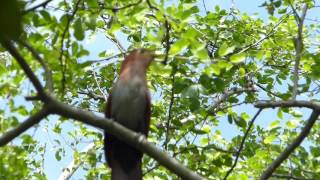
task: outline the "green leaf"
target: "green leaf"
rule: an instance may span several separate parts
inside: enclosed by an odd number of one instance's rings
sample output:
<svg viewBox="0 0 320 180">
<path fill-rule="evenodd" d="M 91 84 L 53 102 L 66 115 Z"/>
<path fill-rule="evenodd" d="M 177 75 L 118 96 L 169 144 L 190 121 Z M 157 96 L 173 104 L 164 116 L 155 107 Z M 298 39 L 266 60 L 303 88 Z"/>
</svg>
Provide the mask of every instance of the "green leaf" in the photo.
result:
<svg viewBox="0 0 320 180">
<path fill-rule="evenodd" d="M 310 147 L 312 155 L 315 157 L 319 157 L 320 155 L 320 151 L 319 147 Z"/>
<path fill-rule="evenodd" d="M 74 26 L 74 35 L 76 39 L 81 41 L 82 40 L 84 39 L 84 31 L 83 31 L 81 18 L 79 18 L 75 21 Z"/>
<path fill-rule="evenodd" d="M 251 118 L 250 117 L 247 113 L 243 112 L 241 114 L 241 118 L 242 118 L 246 121 L 247 121 Z"/>
<path fill-rule="evenodd" d="M 283 1 L 279 0 L 274 2 L 275 7 L 279 8 L 281 6 L 282 2 Z"/>
<path fill-rule="evenodd" d="M 245 53 L 238 53 L 240 54 L 235 54 L 230 57 L 230 61 L 233 63 L 240 63 L 244 61 L 246 57 Z"/>
<path fill-rule="evenodd" d="M 99 1 L 93 0 L 86 0 L 86 1 L 90 8 L 95 8 L 99 7 L 98 2 Z"/>
<path fill-rule="evenodd" d="M 277 135 L 275 134 L 271 134 L 271 135 L 266 137 L 263 142 L 266 144 L 271 144 L 277 137 Z"/>
<path fill-rule="evenodd" d="M 208 125 L 204 125 L 202 128 L 202 132 L 203 131 L 208 134 L 210 133 L 212 128 Z"/>
<path fill-rule="evenodd" d="M 213 64 L 209 66 L 210 67 L 205 68 L 204 72 L 209 76 L 213 75 L 211 74 L 220 75 L 221 71 L 219 66 L 217 64 Z"/>
<path fill-rule="evenodd" d="M 201 138 L 200 141 L 200 145 L 203 146 L 207 145 L 209 142 L 209 140 L 206 136 L 205 138 Z"/>
<path fill-rule="evenodd" d="M 198 50 L 196 53 L 196 57 L 199 58 L 200 61 L 203 62 L 210 60 L 210 58 L 209 58 L 207 50 L 203 48 L 203 49 Z"/>
<path fill-rule="evenodd" d="M 203 87 L 200 85 L 192 85 L 190 86 L 182 92 L 182 97 L 189 98 L 198 98 L 200 93 L 201 91 L 202 93 Z"/>
<path fill-rule="evenodd" d="M 52 21 L 51 20 L 51 19 L 50 15 L 47 11 L 44 10 L 40 11 L 40 13 L 43 17 L 45 21 L 46 20 L 48 22 Z"/>
<path fill-rule="evenodd" d="M 262 60 L 264 56 L 265 53 L 262 51 L 258 51 L 255 56 L 256 56 L 257 61 L 258 60 Z"/>
<path fill-rule="evenodd" d="M 240 77 L 244 77 L 246 73 L 245 69 L 241 67 L 239 70 L 239 73 Z"/>
<path fill-rule="evenodd" d="M 235 47 L 236 46 L 229 46 L 229 45 L 225 43 L 219 48 L 218 53 L 218 54 L 221 58 L 222 57 L 234 51 Z"/>
<path fill-rule="evenodd" d="M 268 127 L 269 130 L 274 129 L 280 127 L 280 121 L 278 120 L 276 120 L 272 122 Z"/>
<path fill-rule="evenodd" d="M 61 159 L 61 149 L 60 149 L 56 151 L 55 156 L 56 160 L 60 161 Z"/>
<path fill-rule="evenodd" d="M 293 129 L 297 127 L 300 122 L 300 120 L 296 119 L 292 119 L 286 122 L 286 127 L 287 125 L 288 129 Z"/>
<path fill-rule="evenodd" d="M 181 39 L 177 41 L 171 46 L 170 53 L 171 55 L 175 55 L 178 54 L 188 47 L 188 41 L 184 40 L 185 39 Z"/>
<path fill-rule="evenodd" d="M 115 33 L 121 29 L 121 24 L 117 23 L 113 23 L 109 31 L 111 33 L 109 34 L 114 34 Z"/>
</svg>

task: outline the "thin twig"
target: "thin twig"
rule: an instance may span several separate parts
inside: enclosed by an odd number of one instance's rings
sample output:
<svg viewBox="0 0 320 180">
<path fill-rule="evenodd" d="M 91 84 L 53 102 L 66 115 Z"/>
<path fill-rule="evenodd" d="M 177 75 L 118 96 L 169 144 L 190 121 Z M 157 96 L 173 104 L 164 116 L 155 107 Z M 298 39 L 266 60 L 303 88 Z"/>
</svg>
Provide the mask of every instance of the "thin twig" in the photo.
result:
<svg viewBox="0 0 320 180">
<path fill-rule="evenodd" d="M 205 2 L 206 1 L 202 0 L 202 2 L 204 9 L 206 13 L 207 15 L 208 13 Z"/>
<path fill-rule="evenodd" d="M 62 91 L 66 90 L 65 89 L 65 83 L 66 79 L 65 74 L 65 66 L 63 62 L 63 58 L 64 48 L 64 43 L 65 35 L 66 37 L 68 30 L 69 32 L 69 27 L 77 11 L 78 11 L 79 5 L 82 0 L 78 0 L 75 5 L 75 7 L 70 17 L 68 17 L 67 23 L 65 28 L 62 34 L 60 44 L 60 53 L 59 58 L 58 58 L 60 63 L 62 76 L 61 82 L 62 84 Z"/>
<path fill-rule="evenodd" d="M 96 76 L 96 73 L 93 71 L 94 78 L 97 86 L 99 90 L 103 96 L 106 102 L 107 102 L 107 97 L 105 93 L 103 92 L 102 88 L 101 88 Z"/>
<path fill-rule="evenodd" d="M 52 73 L 44 59 L 42 59 L 35 49 L 28 43 L 22 40 L 19 40 L 20 45 L 21 44 L 29 50 L 35 58 L 41 65 L 43 68 L 45 72 L 45 76 L 46 82 L 45 87 L 47 87 L 50 92 L 53 92 L 53 86 Z"/>
<path fill-rule="evenodd" d="M 254 82 L 255 85 L 261 89 L 269 94 L 273 95 L 275 97 L 282 98 L 277 94 L 275 93 L 270 90 L 269 90 L 261 85 L 260 83 Z"/>
<path fill-rule="evenodd" d="M 24 15 L 32 11 L 34 11 L 39 8 L 41 7 L 45 8 L 47 5 L 47 4 L 51 2 L 53 0 L 47 0 L 33 7 L 22 12 L 22 15 Z"/>
<path fill-rule="evenodd" d="M 293 86 L 292 95 L 292 99 L 295 100 L 298 93 L 298 88 L 299 74 L 299 70 L 300 62 L 302 54 L 303 46 L 303 33 L 302 35 L 303 29 L 303 25 L 305 17 L 307 12 L 308 6 L 306 3 L 303 8 L 301 17 L 298 16 L 300 15 L 296 15 L 298 20 L 297 24 L 298 28 L 298 31 L 297 36 L 295 39 L 295 52 L 296 50 L 295 58 L 295 62 L 293 76 Z"/>
<path fill-rule="evenodd" d="M 240 146 L 237 152 L 236 153 L 236 158 L 232 166 L 228 171 L 224 177 L 223 179 L 226 180 L 227 178 L 232 172 L 236 166 L 242 150 L 244 146 L 245 141 L 256 119 L 261 112 L 262 110 L 262 108 L 260 108 L 249 123 L 248 127 L 244 135 L 240 144 Z"/>
<path fill-rule="evenodd" d="M 115 44 L 122 54 L 125 54 L 125 50 L 126 51 L 124 47 L 116 37 L 113 37 L 109 35 L 105 34 L 105 37 Z"/>
<path fill-rule="evenodd" d="M 175 78 L 175 74 L 173 74 L 172 78 L 172 82 L 171 93 L 169 107 L 168 111 L 168 115 L 166 123 L 166 135 L 164 145 L 164 149 L 167 150 L 167 146 L 169 141 L 170 125 L 172 116 L 172 109 L 174 102 L 175 98 L 174 97 L 174 92 L 175 88 L 174 90 Z"/>
<path fill-rule="evenodd" d="M 227 91 L 227 90 L 223 93 L 221 97 L 216 100 L 214 104 L 210 107 L 210 113 L 214 114 L 215 113 L 215 109 L 219 107 L 221 103 L 222 103 L 227 99 L 233 95 L 238 94 L 245 92 L 251 92 L 255 91 L 255 89 L 250 87 L 248 88 L 234 88 L 232 89 Z"/>
<path fill-rule="evenodd" d="M 163 63 L 164 64 L 166 65 L 168 60 L 169 54 L 171 48 L 170 37 L 170 25 L 167 19 L 165 19 L 165 24 L 164 24 L 166 29 L 166 33 L 164 38 L 165 42 L 165 57 Z"/>
<path fill-rule="evenodd" d="M 121 7 L 101 7 L 102 9 L 111 10 L 114 12 L 116 12 L 120 10 L 126 9 L 140 4 L 142 1 L 143 0 L 140 0 L 135 3 L 129 4 L 125 6 Z"/>
<path fill-rule="evenodd" d="M 288 2 L 294 14 L 294 17 L 297 23 L 299 23 L 300 19 L 298 12 L 297 12 L 295 7 L 294 6 L 291 2 L 290 0 L 289 2 Z"/>
<path fill-rule="evenodd" d="M 119 54 L 116 54 L 106 58 L 98 60 L 87 60 L 90 61 L 93 63 L 95 63 L 103 61 L 108 61 L 115 58 L 119 57 L 123 55 L 122 53 L 117 53 Z"/>
<path fill-rule="evenodd" d="M 165 29 L 166 27 L 166 31 L 164 39 L 165 54 L 164 58 L 163 63 L 164 64 L 166 65 L 168 60 L 169 54 L 169 52 L 171 48 L 170 35 L 170 31 L 171 27 L 168 19 L 166 14 L 163 14 L 163 18 L 165 19 L 164 24 Z M 160 9 L 155 6 L 153 6 L 151 2 L 149 1 L 151 0 L 146 0 L 147 3 L 150 9 L 152 9 L 156 11 L 160 11 Z"/>
<path fill-rule="evenodd" d="M 257 41 L 249 45 L 248 45 L 239 51 L 238 52 L 234 52 L 233 54 L 237 53 L 241 53 L 245 52 L 253 47 L 257 46 L 258 45 L 262 42 L 267 39 L 271 36 L 276 33 L 275 29 L 281 25 L 284 20 L 285 20 L 289 17 L 291 13 L 288 13 L 287 15 L 280 19 L 278 23 L 276 23 L 266 35 Z"/>
<path fill-rule="evenodd" d="M 272 177 L 273 172 L 280 166 L 282 162 L 286 160 L 289 156 L 303 141 L 308 135 L 309 134 L 311 129 L 318 118 L 320 111 L 318 110 L 314 110 L 307 121 L 300 133 L 292 143 L 288 145 L 285 149 L 269 166 L 262 174 L 260 177 L 260 180 L 267 180 L 271 175 Z"/>
<path fill-rule="evenodd" d="M 95 99 L 93 100 L 98 100 L 105 101 L 105 97 L 103 96 L 98 95 L 90 91 L 86 92 L 80 91 L 78 91 L 79 94 L 83 94 L 89 96 L 89 97 Z"/>
<path fill-rule="evenodd" d="M 72 176 L 77 170 L 77 169 L 85 162 L 80 160 L 74 159 L 73 159 L 66 168 L 64 168 L 61 174 L 58 179 L 59 180 L 69 180 Z M 81 152 L 87 154 L 95 148 L 95 144 L 93 143 L 91 143 L 85 147 Z"/>
</svg>

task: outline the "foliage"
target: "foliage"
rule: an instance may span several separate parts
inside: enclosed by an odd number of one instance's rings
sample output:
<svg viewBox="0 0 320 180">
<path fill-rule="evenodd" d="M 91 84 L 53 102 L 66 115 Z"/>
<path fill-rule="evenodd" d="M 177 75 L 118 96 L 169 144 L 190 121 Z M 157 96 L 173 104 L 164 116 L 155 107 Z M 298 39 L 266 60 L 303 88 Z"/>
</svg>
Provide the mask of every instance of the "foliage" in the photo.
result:
<svg viewBox="0 0 320 180">
<path fill-rule="evenodd" d="M 123 53 L 135 48 L 143 47 L 159 51 L 167 61 L 167 65 L 157 62 L 151 66 L 148 76 L 153 101 L 150 140 L 191 169 L 209 179 L 223 178 L 234 163 L 236 152 L 255 112 L 254 103 L 259 100 L 289 100 L 293 93 L 294 68 L 297 49 L 296 39 L 298 28 L 292 8 L 298 12 L 302 11 L 303 4 L 308 3 L 308 9 L 320 9 L 310 0 L 282 1 L 272 1 L 262 4 L 269 12 L 268 20 L 253 17 L 234 8 L 224 10 L 218 6 L 208 12 L 204 11 L 201 3 L 194 0 L 179 0 L 171 2 L 151 0 L 147 1 L 129 0 L 118 1 L 74 0 L 48 2 L 34 9 L 29 9 L 40 2 L 32 0 L 25 0 L 9 6 L 15 10 L 20 9 L 22 15 L 9 10 L 4 13 L 22 23 L 24 32 L 12 31 L 12 24 L 1 30 L 0 34 L 20 39 L 19 50 L 33 70 L 49 90 L 48 75 L 44 66 L 48 67 L 52 75 L 53 91 L 63 102 L 101 114 L 105 104 L 103 96 L 107 94 L 118 73 Z M 88 179 L 105 178 L 110 175 L 102 154 L 102 132 L 79 123 L 60 117 L 51 116 L 34 129 L 37 135 L 29 131 L 8 145 L 0 148 L 0 176 L 20 178 L 48 178 L 43 169 L 45 163 L 66 162 L 71 155 L 76 163 L 81 163 L 81 168 Z M 257 179 L 265 169 L 299 133 L 309 112 L 288 107 L 275 109 L 261 114 L 252 128 L 246 140 L 237 165 L 228 179 Z M 39 109 L 40 102 L 26 101 L 22 97 L 35 95 L 35 91 L 26 76 L 13 58 L 1 48 L 0 63 L 0 134 L 16 125 Z M 320 70 L 319 39 L 319 22 L 309 21 L 303 30 L 303 47 L 299 68 L 298 98 L 310 101 L 318 99 Z M 275 174 L 288 175 L 295 177 L 320 179 L 319 142 L 320 123 L 316 123 L 304 144 L 295 150 L 285 162 L 276 170 Z M 143 164 L 146 179 L 176 179 L 175 175 L 145 155 Z M 22 42 L 30 44 L 45 61 L 44 65 L 38 62 Z M 96 146 L 88 152 L 80 152 L 89 142 Z M 50 156 L 48 151 L 53 151 L 54 160 L 43 161 Z M 40 136 L 53 136 L 49 143 Z M 1 11 L 0 27 L 5 21 Z M 96 44 L 108 40 L 107 46 Z"/>
</svg>

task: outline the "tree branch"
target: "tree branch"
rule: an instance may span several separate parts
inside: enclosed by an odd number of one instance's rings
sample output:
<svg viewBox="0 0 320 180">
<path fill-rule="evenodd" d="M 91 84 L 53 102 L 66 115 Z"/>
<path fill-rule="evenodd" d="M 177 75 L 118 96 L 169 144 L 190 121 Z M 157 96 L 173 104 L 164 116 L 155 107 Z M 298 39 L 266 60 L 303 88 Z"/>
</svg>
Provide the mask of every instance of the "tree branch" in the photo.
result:
<svg viewBox="0 0 320 180">
<path fill-rule="evenodd" d="M 244 146 L 245 141 L 257 117 L 258 117 L 262 110 L 262 108 L 260 108 L 254 116 L 250 122 L 246 131 L 243 137 L 238 150 L 236 153 L 236 158 L 232 166 L 228 171 L 223 179 L 226 180 L 227 180 L 227 178 L 232 172 L 236 166 L 242 150 Z"/>
<path fill-rule="evenodd" d="M 50 113 L 49 108 L 50 107 L 44 106 L 41 110 L 32 116 L 31 116 L 26 120 L 20 124 L 16 127 L 10 130 L 3 134 L 0 138 L 0 147 L 5 145 L 21 134 L 26 131 L 33 126 L 38 123 Z"/>
<path fill-rule="evenodd" d="M 299 20 L 297 21 L 298 31 L 297 36 L 295 39 L 295 52 L 296 50 L 295 58 L 295 62 L 293 76 L 293 86 L 292 95 L 292 99 L 295 100 L 298 93 L 298 89 L 299 73 L 299 67 L 302 54 L 303 46 L 303 34 L 302 36 L 303 29 L 303 25 L 306 14 L 308 7 L 306 3 L 303 8 L 301 18 L 296 12 L 296 16 L 299 16 L 295 19 Z"/>
<path fill-rule="evenodd" d="M 300 101 L 294 100 L 290 100 L 286 101 L 258 101 L 255 105 L 255 107 L 260 108 L 267 108 L 284 107 L 300 107 L 309 108 L 315 110 L 320 111 L 320 104 L 316 102 L 309 101 L 305 101 L 301 100 Z"/>
<path fill-rule="evenodd" d="M 76 171 L 83 163 L 85 161 L 75 161 L 75 159 L 73 160 L 69 163 L 68 167 L 64 168 L 63 171 L 60 176 L 58 180 L 69 180 L 71 177 Z M 95 148 L 95 144 L 93 143 L 91 143 L 85 147 L 82 151 L 83 153 L 87 153 L 94 149 Z"/>
<path fill-rule="evenodd" d="M 21 44 L 29 50 L 37 61 L 40 63 L 43 68 L 45 72 L 45 76 L 46 82 L 45 88 L 46 86 L 50 92 L 53 92 L 53 86 L 52 73 L 44 59 L 43 60 L 40 56 L 32 46 L 26 42 L 22 40 L 19 40 L 20 45 Z"/>
<path fill-rule="evenodd" d="M 224 92 L 221 97 L 216 100 L 214 104 L 210 107 L 210 113 L 215 113 L 215 109 L 219 107 L 221 103 L 226 102 L 224 101 L 233 95 L 238 94 L 245 92 L 248 92 L 255 91 L 255 89 L 251 87 L 247 87 L 249 88 L 234 88 L 230 90 L 226 91 L 228 90 L 224 91 Z"/>
<path fill-rule="evenodd" d="M 74 108 L 68 105 L 58 101 L 51 97 L 50 106 L 55 114 L 65 116 L 63 117 L 71 118 L 92 126 L 106 130 L 109 133 L 113 135 L 134 147 L 140 150 L 156 160 L 161 164 L 180 177 L 187 180 L 189 179 L 192 180 L 205 179 L 187 168 L 183 166 L 176 160 L 163 151 L 159 149 L 154 145 L 146 140 L 145 136 L 132 131 L 119 124 L 114 121 L 105 118 L 99 117 L 90 112 L 79 109 Z"/>
<path fill-rule="evenodd" d="M 93 71 L 94 78 L 97 86 L 99 90 L 103 96 L 106 102 L 107 102 L 107 95 L 103 92 L 102 88 L 101 88 L 96 76 L 96 73 Z"/>
<path fill-rule="evenodd" d="M 83 94 L 86 95 L 95 100 L 99 100 L 105 102 L 105 97 L 94 93 L 90 91 L 86 92 L 80 91 L 78 91 L 79 94 Z"/>
<path fill-rule="evenodd" d="M 1 43 L 3 47 L 7 49 L 7 50 L 17 61 L 21 67 L 24 71 L 27 76 L 30 80 L 33 85 L 37 91 L 42 100 L 46 101 L 46 97 L 44 89 L 40 82 L 25 60 L 20 54 L 14 46 L 10 40 L 6 39 L 1 39 Z"/>
<path fill-rule="evenodd" d="M 306 178 L 302 177 L 298 177 L 289 175 L 275 174 L 273 174 L 272 177 L 288 180 L 316 180 L 314 179 Z"/>
<path fill-rule="evenodd" d="M 268 89 L 264 87 L 260 84 L 256 82 L 254 82 L 255 85 L 261 89 L 269 94 L 273 95 L 275 97 L 282 98 L 277 94 L 275 93 L 270 90 L 268 90 Z"/>
<path fill-rule="evenodd" d="M 305 125 L 300 133 L 292 143 L 288 145 L 285 149 L 272 163 L 262 174 L 260 178 L 260 180 L 267 180 L 272 174 L 281 164 L 282 162 L 286 160 L 289 156 L 302 142 L 308 135 L 309 134 L 311 129 L 318 118 L 319 114 L 320 114 L 319 110 L 314 110 L 307 121 L 306 125 Z"/>
</svg>

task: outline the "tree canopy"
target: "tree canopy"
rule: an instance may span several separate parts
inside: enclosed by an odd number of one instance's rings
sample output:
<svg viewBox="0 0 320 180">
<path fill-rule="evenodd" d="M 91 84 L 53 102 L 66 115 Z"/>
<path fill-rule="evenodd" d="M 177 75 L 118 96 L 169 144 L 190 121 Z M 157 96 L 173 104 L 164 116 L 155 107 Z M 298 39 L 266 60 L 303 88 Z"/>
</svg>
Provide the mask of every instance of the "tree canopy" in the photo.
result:
<svg viewBox="0 0 320 180">
<path fill-rule="evenodd" d="M 106 166 L 102 149 L 103 143 L 103 129 L 145 152 L 143 170 L 145 179 L 234 179 L 320 179 L 320 124 L 317 120 L 320 113 L 319 93 L 320 63 L 320 21 L 308 15 L 313 11 L 319 11 L 320 4 L 312 0 L 266 0 L 259 5 L 269 14 L 267 18 L 261 18 L 259 12 L 253 16 L 239 10 L 236 6 L 226 9 L 208 6 L 208 1 L 184 0 L 167 1 L 161 0 L 38 0 L 1 0 L 0 6 L 0 179 L 47 179 L 53 176 L 68 179 L 73 176 L 90 179 L 109 179 L 111 170 Z M 148 139 L 104 118 L 103 114 L 106 98 L 119 72 L 121 61 L 130 50 L 143 47 L 154 51 L 161 56 L 151 66 L 148 72 L 148 83 L 152 97 L 152 117 Z"/>
</svg>

